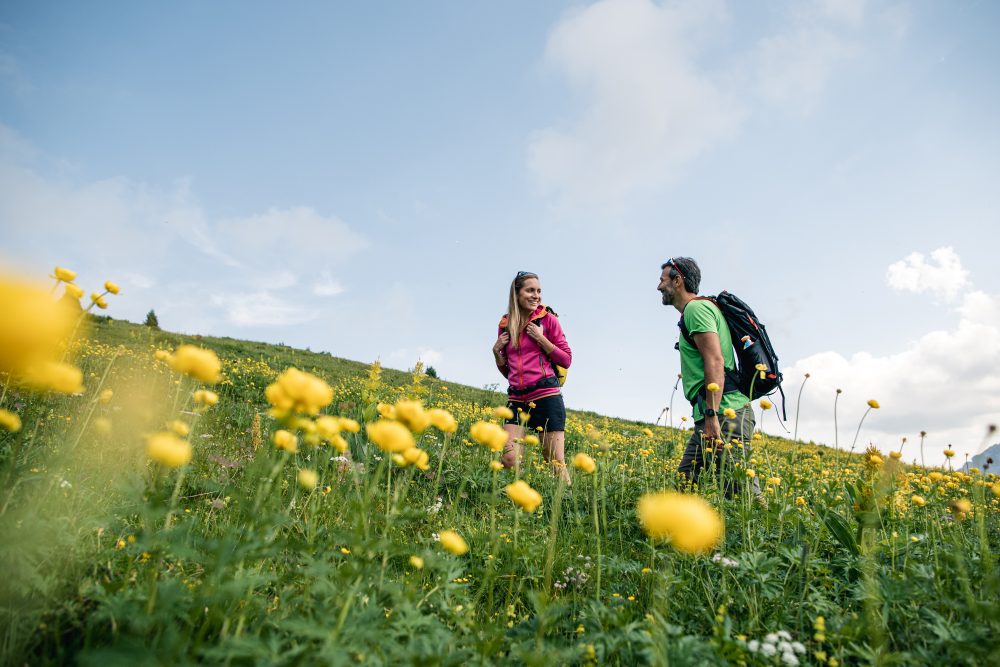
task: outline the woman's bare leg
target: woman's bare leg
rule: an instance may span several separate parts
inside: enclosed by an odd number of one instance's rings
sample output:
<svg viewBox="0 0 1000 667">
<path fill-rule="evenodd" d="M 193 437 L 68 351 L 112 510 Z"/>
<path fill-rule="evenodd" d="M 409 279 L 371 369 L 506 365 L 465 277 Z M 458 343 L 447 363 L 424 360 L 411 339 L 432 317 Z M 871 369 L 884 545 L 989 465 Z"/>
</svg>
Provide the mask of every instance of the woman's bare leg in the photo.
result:
<svg viewBox="0 0 1000 667">
<path fill-rule="evenodd" d="M 542 450 L 544 460 L 550 463 L 554 475 L 563 479 L 567 484 L 571 484 L 570 476 L 566 467 L 564 457 L 564 431 L 559 431 L 555 432 L 546 432 L 543 437 Z"/>
<path fill-rule="evenodd" d="M 504 424 L 503 427 L 508 434 L 508 440 L 504 446 L 501 461 L 505 468 L 514 468 L 516 472 L 519 471 L 522 449 L 522 445 L 517 442 L 523 439 L 524 433 L 524 428 L 516 424 Z"/>
</svg>

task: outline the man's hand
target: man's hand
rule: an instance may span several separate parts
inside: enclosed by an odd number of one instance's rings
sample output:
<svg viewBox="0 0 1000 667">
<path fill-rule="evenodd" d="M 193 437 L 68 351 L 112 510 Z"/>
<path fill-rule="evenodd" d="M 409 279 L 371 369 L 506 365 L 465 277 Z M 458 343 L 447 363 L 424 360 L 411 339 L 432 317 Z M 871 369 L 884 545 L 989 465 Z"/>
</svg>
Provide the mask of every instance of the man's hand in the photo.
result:
<svg viewBox="0 0 1000 667">
<path fill-rule="evenodd" d="M 705 417 L 704 427 L 702 436 L 705 442 L 715 447 L 722 447 L 716 442 L 720 439 L 721 430 L 719 420 L 717 416 Z"/>
</svg>

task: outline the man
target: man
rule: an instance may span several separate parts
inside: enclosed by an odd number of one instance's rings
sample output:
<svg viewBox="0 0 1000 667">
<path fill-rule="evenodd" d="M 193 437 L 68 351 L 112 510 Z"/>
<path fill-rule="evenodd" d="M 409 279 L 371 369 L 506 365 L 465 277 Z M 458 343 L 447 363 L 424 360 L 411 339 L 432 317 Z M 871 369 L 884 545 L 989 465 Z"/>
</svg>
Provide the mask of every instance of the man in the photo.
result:
<svg viewBox="0 0 1000 667">
<path fill-rule="evenodd" d="M 663 304 L 678 309 L 694 344 L 681 334 L 677 347 L 680 353 L 684 395 L 692 403 L 694 431 L 686 446 L 677 472 L 696 485 L 705 466 L 712 464 L 727 495 L 732 495 L 732 480 L 724 480 L 724 470 L 736 459 L 744 459 L 755 422 L 749 398 L 736 387 L 736 362 L 729 327 L 718 307 L 710 300 L 697 297 L 701 278 L 700 268 L 692 258 L 679 257 L 670 259 L 662 265 L 659 286 Z M 753 491 L 759 496 L 759 483 L 754 478 Z"/>
</svg>

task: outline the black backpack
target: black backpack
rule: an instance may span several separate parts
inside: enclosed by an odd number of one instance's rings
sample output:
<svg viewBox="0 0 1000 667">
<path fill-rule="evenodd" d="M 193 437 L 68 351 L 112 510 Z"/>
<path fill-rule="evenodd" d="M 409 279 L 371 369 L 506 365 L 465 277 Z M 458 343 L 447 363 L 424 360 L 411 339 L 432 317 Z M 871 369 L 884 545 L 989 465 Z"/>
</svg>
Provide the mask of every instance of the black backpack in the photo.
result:
<svg viewBox="0 0 1000 667">
<path fill-rule="evenodd" d="M 781 384 L 783 377 L 778 368 L 778 359 L 764 325 L 746 303 L 731 293 L 724 291 L 713 297 L 695 297 L 713 302 L 720 310 L 729 327 L 736 356 L 737 368 L 735 372 L 726 370 L 725 392 L 736 390 L 753 399 L 764 397 L 776 391 L 781 392 L 783 418 L 787 418 L 785 411 L 785 399 Z M 678 323 L 682 335 L 689 344 L 696 346 L 682 316 Z M 763 365 L 766 370 L 758 371 L 758 365 Z"/>
</svg>

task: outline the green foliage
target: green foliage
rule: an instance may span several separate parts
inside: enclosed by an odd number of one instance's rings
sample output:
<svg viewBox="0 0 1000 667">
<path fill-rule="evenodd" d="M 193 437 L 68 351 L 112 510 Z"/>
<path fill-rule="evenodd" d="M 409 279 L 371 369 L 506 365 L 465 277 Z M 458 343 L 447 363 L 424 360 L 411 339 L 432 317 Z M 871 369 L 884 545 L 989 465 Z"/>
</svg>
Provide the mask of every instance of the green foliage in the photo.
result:
<svg viewBox="0 0 1000 667">
<path fill-rule="evenodd" d="M 146 315 L 145 319 L 143 323 L 146 326 L 155 329 L 159 329 L 159 322 L 154 310 L 150 309 Z"/>
</svg>

